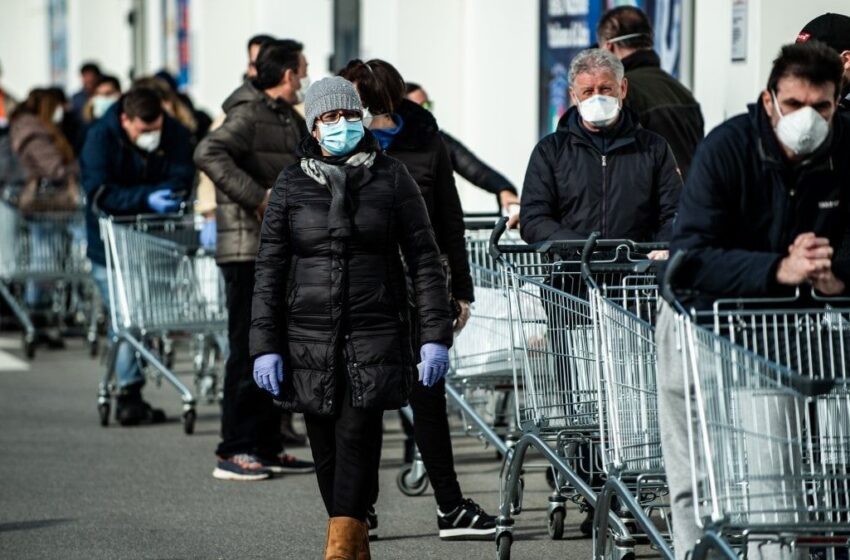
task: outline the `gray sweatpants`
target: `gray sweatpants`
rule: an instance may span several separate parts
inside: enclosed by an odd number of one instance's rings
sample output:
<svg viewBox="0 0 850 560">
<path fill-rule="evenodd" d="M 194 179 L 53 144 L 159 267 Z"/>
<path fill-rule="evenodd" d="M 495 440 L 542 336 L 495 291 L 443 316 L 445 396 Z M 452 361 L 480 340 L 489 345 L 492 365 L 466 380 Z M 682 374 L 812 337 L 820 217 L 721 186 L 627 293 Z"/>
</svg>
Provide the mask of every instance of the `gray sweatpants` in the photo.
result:
<svg viewBox="0 0 850 560">
<path fill-rule="evenodd" d="M 658 406 L 662 451 L 669 488 L 676 560 L 685 560 L 703 531 L 697 526 L 692 483 L 688 433 L 688 419 L 685 398 L 691 391 L 691 385 L 684 377 L 684 348 L 680 347 L 676 323 L 676 313 L 663 301 L 656 325 Z M 783 451 L 780 446 L 764 446 L 765 436 L 775 435 L 784 438 L 796 436 L 783 420 L 788 412 L 793 409 L 793 403 L 775 394 L 765 395 L 742 391 L 736 395 L 742 407 L 740 414 L 742 421 L 760 436 L 752 440 L 745 438 L 743 442 L 746 449 L 748 471 L 753 480 L 750 486 L 752 508 L 757 511 L 762 506 L 769 509 L 773 502 L 771 497 L 782 490 L 782 484 L 772 480 L 759 480 L 758 474 L 775 473 L 779 465 L 783 465 L 785 471 L 796 471 L 799 467 L 800 457 Z M 786 560 L 797 558 L 802 550 L 792 552 L 789 548 L 775 544 L 752 543 L 748 548 L 748 557 L 752 560 Z M 753 515 L 750 519 L 756 523 L 789 521 L 788 516 L 775 514 L 768 516 Z M 800 504 L 785 504 L 792 512 Z"/>
</svg>

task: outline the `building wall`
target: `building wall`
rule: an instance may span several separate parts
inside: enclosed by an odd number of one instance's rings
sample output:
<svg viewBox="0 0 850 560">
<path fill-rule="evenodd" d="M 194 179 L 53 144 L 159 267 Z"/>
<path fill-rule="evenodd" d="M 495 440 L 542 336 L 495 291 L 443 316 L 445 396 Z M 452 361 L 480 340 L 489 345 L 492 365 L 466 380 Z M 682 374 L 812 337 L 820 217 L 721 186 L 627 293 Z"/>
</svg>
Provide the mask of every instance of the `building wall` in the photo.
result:
<svg viewBox="0 0 850 560">
<path fill-rule="evenodd" d="M 520 188 L 529 154 L 537 140 L 539 0 L 361 0 L 361 57 L 382 57 L 397 66 L 405 78 L 423 84 L 435 102 L 435 114 L 440 124 Z M 708 130 L 746 108 L 764 86 L 773 58 L 782 44 L 793 41 L 800 28 L 811 18 L 828 11 L 850 13 L 847 0 L 748 0 L 747 61 L 731 63 L 732 0 L 693 0 L 693 91 L 703 107 Z M 260 32 L 303 40 L 313 80 L 326 75 L 333 46 L 332 23 L 333 0 L 190 0 L 190 35 L 193 69 L 191 92 L 199 105 L 215 114 L 224 98 L 238 85 L 246 64 L 245 44 L 249 36 Z M 132 64 L 131 31 L 126 21 L 134 0 L 68 0 L 68 89 L 73 90 L 79 86 L 76 68 L 87 59 L 99 60 L 106 71 L 117 74 L 125 84 Z M 47 0 L 0 0 L 0 56 L 5 87 L 19 95 L 50 80 Z M 162 0 L 147 0 L 147 71 L 154 72 L 174 57 L 163 51 Z M 494 198 L 460 181 L 463 204 L 470 212 L 495 209 Z"/>
</svg>

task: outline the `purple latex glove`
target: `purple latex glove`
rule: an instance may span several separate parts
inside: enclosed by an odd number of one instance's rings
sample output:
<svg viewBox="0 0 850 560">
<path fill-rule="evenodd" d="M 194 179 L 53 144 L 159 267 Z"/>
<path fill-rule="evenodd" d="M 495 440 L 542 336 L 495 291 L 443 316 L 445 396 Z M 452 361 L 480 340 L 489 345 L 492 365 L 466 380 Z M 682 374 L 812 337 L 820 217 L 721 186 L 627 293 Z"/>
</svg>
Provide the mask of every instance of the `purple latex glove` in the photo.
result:
<svg viewBox="0 0 850 560">
<path fill-rule="evenodd" d="M 420 352 L 421 361 L 418 365 L 420 382 L 427 387 L 431 387 L 445 376 L 449 367 L 449 363 L 448 348 L 442 344 L 429 342 L 422 345 Z"/>
<path fill-rule="evenodd" d="M 158 214 L 165 214 L 175 212 L 180 208 L 181 202 L 174 195 L 170 189 L 160 189 L 150 193 L 147 198 L 148 205 L 152 211 Z"/>
<path fill-rule="evenodd" d="M 203 248 L 211 251 L 216 249 L 217 234 L 216 219 L 206 219 L 204 222 L 200 231 L 200 243 Z"/>
<path fill-rule="evenodd" d="M 265 354 L 256 358 L 254 364 L 253 377 L 256 384 L 276 397 L 280 396 L 280 387 L 284 381 L 283 359 L 280 354 Z"/>
</svg>

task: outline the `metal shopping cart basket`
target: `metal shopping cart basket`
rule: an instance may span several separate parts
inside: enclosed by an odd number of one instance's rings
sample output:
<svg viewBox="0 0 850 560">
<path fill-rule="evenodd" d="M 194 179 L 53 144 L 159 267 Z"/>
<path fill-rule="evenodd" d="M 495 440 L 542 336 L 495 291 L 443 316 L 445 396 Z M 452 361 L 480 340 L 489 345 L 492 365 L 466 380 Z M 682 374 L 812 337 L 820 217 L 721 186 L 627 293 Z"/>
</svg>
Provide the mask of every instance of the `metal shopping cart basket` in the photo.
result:
<svg viewBox="0 0 850 560">
<path fill-rule="evenodd" d="M 97 301 L 90 277 L 90 267 L 86 254 L 86 234 L 83 210 L 71 212 L 42 212 L 24 213 L 4 200 L 0 205 L 0 293 L 23 328 L 23 346 L 28 359 L 35 355 L 36 333 L 32 318 L 36 303 L 28 300 L 49 298 L 47 314 L 63 326 L 69 318 L 86 329 L 89 342 L 96 352 L 96 329 Z M 18 297 L 12 292 L 19 287 L 24 293 Z"/>
<path fill-rule="evenodd" d="M 602 355 L 589 293 L 588 277 L 603 287 L 620 285 L 628 278 L 654 275 L 644 253 L 664 247 L 660 244 L 639 244 L 622 240 L 599 240 L 593 245 L 586 242 L 546 242 L 532 249 L 548 256 L 548 263 L 525 266 L 512 263 L 512 256 L 530 249 L 498 245 L 498 235 L 494 235 L 492 250 L 506 269 L 509 308 L 512 318 L 519 326 L 519 339 L 512 342 L 522 349 L 523 364 L 517 379 L 517 412 L 523 434 L 503 463 L 500 508 L 496 539 L 500 558 L 509 558 L 514 520 L 510 517 L 520 511 L 516 497 L 521 492 L 520 477 L 527 450 L 533 446 L 556 470 L 556 489 L 549 501 L 549 531 L 552 538 L 561 538 L 567 499 L 586 507 L 596 507 L 598 491 L 604 480 L 604 468 L 599 450 L 605 402 L 603 387 L 599 382 Z M 617 539 L 617 548 L 625 557 L 635 544 L 622 520 L 611 511 L 608 520 Z M 586 254 L 585 279 L 582 278 L 582 254 Z"/>
<path fill-rule="evenodd" d="M 850 299 L 824 299 L 800 291 L 792 298 L 717 300 L 710 311 L 696 312 L 678 301 L 672 289 L 665 288 L 665 297 L 678 312 L 677 325 L 683 359 L 685 382 L 691 389 L 687 405 L 690 427 L 691 464 L 696 513 L 703 535 L 692 556 L 699 560 L 713 553 L 732 559 L 738 557 L 737 549 L 794 555 L 808 548 L 819 549 L 819 557 L 834 558 L 837 548 L 847 550 L 850 539 L 850 366 Z M 676 256 L 667 274 L 668 287 L 681 258 Z"/>
<path fill-rule="evenodd" d="M 461 415 L 465 435 L 479 438 L 503 457 L 517 430 L 512 403 L 514 389 L 514 370 L 521 351 L 511 345 L 511 329 L 513 324 L 508 313 L 504 276 L 489 252 L 490 239 L 497 216 L 491 215 L 465 216 L 465 245 L 475 292 L 475 297 L 470 318 L 465 328 L 457 334 L 451 352 L 451 368 L 446 377 L 447 400 Z M 428 487 L 427 473 L 418 452 L 412 463 L 403 466 L 397 477 L 397 485 L 402 492 L 409 496 L 421 495 Z M 524 245 L 517 234 L 509 233 L 503 243 Z M 540 261 L 540 254 L 528 253 L 523 256 L 526 262 Z M 412 411 L 407 407 L 403 412 L 412 423 Z"/>
<path fill-rule="evenodd" d="M 150 342 L 156 338 L 177 332 L 215 336 L 226 331 L 226 312 L 223 281 L 212 255 L 200 248 L 194 218 L 190 216 L 142 216 L 124 219 L 111 217 L 100 218 L 101 233 L 105 244 L 111 319 L 115 336 L 108 361 L 107 371 L 99 389 L 98 406 L 102 425 L 107 425 L 110 408 L 110 388 L 114 374 L 118 343 L 128 343 L 146 364 L 175 388 L 182 397 L 184 432 L 193 433 L 196 416 L 194 396 L 172 370 L 168 362 L 153 352 Z"/>
<path fill-rule="evenodd" d="M 655 276 L 642 271 L 619 278 L 619 283 L 597 283 L 600 265 L 595 276 L 588 260 L 591 253 L 587 248 L 583 252 L 583 270 L 598 340 L 599 364 L 599 399 L 604 399 L 604 405 L 600 405 L 600 452 L 605 481 L 599 493 L 594 515 L 593 533 L 595 558 L 622 558 L 630 552 L 629 545 L 621 549 L 615 536 L 608 529 L 608 515 L 615 503 L 618 515 L 631 521 L 628 526 L 634 537 L 642 536 L 652 544 L 663 558 L 672 560 L 673 554 L 669 541 L 671 526 L 666 499 L 667 492 L 658 422 L 656 374 L 657 370 L 655 332 L 659 287 Z M 663 533 L 652 518 L 654 512 L 660 513 L 666 526 Z M 588 242 L 588 247 L 594 246 L 597 237 L 595 233 Z"/>
</svg>

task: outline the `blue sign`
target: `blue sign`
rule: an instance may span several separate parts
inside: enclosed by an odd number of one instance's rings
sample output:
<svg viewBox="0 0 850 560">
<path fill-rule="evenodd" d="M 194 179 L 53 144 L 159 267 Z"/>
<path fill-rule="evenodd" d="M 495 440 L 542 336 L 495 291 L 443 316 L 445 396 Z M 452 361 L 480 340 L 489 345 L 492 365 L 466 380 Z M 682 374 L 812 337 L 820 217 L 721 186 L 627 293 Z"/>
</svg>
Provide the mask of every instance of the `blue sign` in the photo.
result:
<svg viewBox="0 0 850 560">
<path fill-rule="evenodd" d="M 602 14 L 607 10 L 618 6 L 629 5 L 638 7 L 645 11 L 653 23 L 655 34 L 655 49 L 661 59 L 663 68 L 678 78 L 680 66 L 682 27 L 682 0 L 540 0 L 540 134 L 543 136 L 554 131 L 560 118 L 570 106 L 568 73 L 570 62 L 575 55 L 596 43 L 596 26 Z"/>
</svg>

